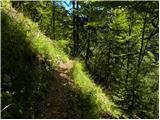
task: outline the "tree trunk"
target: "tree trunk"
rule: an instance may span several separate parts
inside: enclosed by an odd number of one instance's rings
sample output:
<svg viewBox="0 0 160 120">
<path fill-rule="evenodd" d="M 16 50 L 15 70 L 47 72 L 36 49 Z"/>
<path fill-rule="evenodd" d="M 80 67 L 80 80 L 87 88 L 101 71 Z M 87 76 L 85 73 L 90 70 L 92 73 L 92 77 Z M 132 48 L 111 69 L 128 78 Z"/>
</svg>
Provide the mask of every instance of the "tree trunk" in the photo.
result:
<svg viewBox="0 0 160 120">
<path fill-rule="evenodd" d="M 55 37 L 55 4 L 53 0 L 52 5 L 52 30 L 53 34 L 52 32 L 53 38 L 53 40 L 57 39 Z"/>
<path fill-rule="evenodd" d="M 88 28 L 88 36 L 87 43 L 86 56 L 85 60 L 86 66 L 88 66 L 87 62 L 88 63 L 89 56 L 90 44 L 91 39 L 90 41 L 91 37 L 91 32 L 92 32 L 90 28 Z"/>
<path fill-rule="evenodd" d="M 126 81 L 126 86 L 127 84 L 129 75 L 129 71 L 130 57 L 130 40 L 127 40 L 127 66 L 126 70 L 127 68 Z M 129 27 L 129 31 L 128 35 L 131 36 L 132 29 L 133 23 L 132 18 L 133 20 L 133 16 L 131 15 L 130 18 L 131 16 L 130 21 Z M 128 13 L 130 14 L 132 13 Z"/>
<path fill-rule="evenodd" d="M 111 41 L 109 39 L 108 44 L 108 56 L 107 54 L 108 57 L 107 62 L 106 66 L 107 64 L 106 69 L 107 67 L 106 74 L 106 88 L 109 88 L 110 80 L 109 76 L 110 78 L 110 72 L 111 74 L 110 69 L 110 61 L 111 53 L 110 55 L 111 51 Z"/>
<path fill-rule="evenodd" d="M 79 4 L 77 0 L 77 8 L 75 9 L 77 9 L 76 22 L 76 29 L 77 27 L 76 32 L 76 56 L 78 54 L 79 50 Z"/>
<path fill-rule="evenodd" d="M 137 65 L 137 69 L 136 74 L 132 81 L 132 89 L 131 94 L 132 92 L 131 101 L 131 105 L 129 109 L 130 116 L 132 116 L 132 114 L 135 109 L 135 94 L 136 84 L 139 84 L 137 83 L 138 81 L 138 75 L 140 71 L 140 67 L 142 60 L 141 62 L 142 53 L 144 45 L 144 36 L 145 32 L 146 22 L 147 12 L 144 19 L 144 20 L 142 32 L 141 42 L 141 46 L 140 50 L 139 57 Z"/>
<path fill-rule="evenodd" d="M 73 56 L 76 56 L 76 23 L 75 10 L 75 1 L 72 1 L 73 7 L 73 45 L 74 43 L 73 50 Z"/>
</svg>

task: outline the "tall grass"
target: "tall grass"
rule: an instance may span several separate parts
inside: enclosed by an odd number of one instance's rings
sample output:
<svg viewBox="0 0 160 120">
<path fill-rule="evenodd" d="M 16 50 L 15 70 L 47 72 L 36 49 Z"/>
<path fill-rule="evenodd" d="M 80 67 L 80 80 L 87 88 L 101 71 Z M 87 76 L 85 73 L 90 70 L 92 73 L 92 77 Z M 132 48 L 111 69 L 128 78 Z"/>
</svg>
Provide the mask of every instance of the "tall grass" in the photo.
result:
<svg viewBox="0 0 160 120">
<path fill-rule="evenodd" d="M 116 105 L 112 103 L 106 95 L 105 95 L 100 86 L 96 85 L 92 79 L 90 79 L 89 75 L 83 71 L 83 67 L 81 63 L 77 61 L 75 61 L 72 69 L 71 74 L 75 83 L 80 89 L 83 95 L 82 98 L 84 100 L 86 100 L 81 102 L 86 102 L 85 104 L 85 105 L 90 107 L 92 109 L 88 109 L 87 114 L 90 115 L 90 114 L 95 115 L 93 116 L 97 118 L 101 117 L 102 114 L 106 112 L 109 113 L 110 113 L 115 117 L 117 117 L 121 115 L 121 111 L 117 108 L 116 109 Z M 87 102 L 85 101 L 89 101 Z"/>
<path fill-rule="evenodd" d="M 64 61 L 67 61 L 68 57 L 67 56 L 61 48 L 63 42 L 58 42 L 52 41 L 47 37 L 38 29 L 38 25 L 27 18 L 21 13 L 18 12 L 14 9 L 11 6 L 8 2 L 2 2 L 2 12 L 4 12 L 11 19 L 13 23 L 11 24 L 16 24 L 20 32 L 24 33 L 26 36 L 26 42 L 28 42 L 31 49 L 34 53 L 43 55 L 44 58 L 49 60 L 50 64 L 54 67 L 57 67 L 56 62 L 59 58 L 60 59 Z M 76 103 L 78 104 L 82 104 L 79 106 L 83 106 L 84 114 L 85 118 L 97 118 L 101 117 L 102 114 L 106 112 L 110 113 L 115 117 L 119 116 L 121 114 L 120 110 L 116 108 L 116 107 L 103 92 L 100 86 L 97 86 L 90 78 L 88 74 L 83 71 L 83 67 L 82 64 L 77 61 L 75 61 L 71 73 L 71 75 L 74 81 L 76 86 L 80 89 L 81 93 L 80 100 L 81 103 Z"/>
<path fill-rule="evenodd" d="M 64 53 L 62 48 L 65 47 L 59 47 L 59 43 L 62 46 L 62 43 L 64 42 L 59 42 L 53 41 L 51 40 L 42 33 L 39 29 L 37 24 L 33 22 L 29 19 L 25 17 L 22 13 L 17 12 L 14 8 L 12 8 L 9 2 L 6 1 L 2 2 L 2 12 L 3 12 L 8 15 L 13 22 L 13 24 L 18 24 L 15 26 L 19 27 L 19 30 L 26 35 L 27 39 L 26 39 L 34 53 L 41 54 L 44 58 L 49 60 L 49 61 L 53 68 L 54 67 L 58 64 L 55 63 L 60 59 L 65 62 L 68 58 L 66 54 Z M 65 45 L 64 43 L 63 45 Z"/>
</svg>

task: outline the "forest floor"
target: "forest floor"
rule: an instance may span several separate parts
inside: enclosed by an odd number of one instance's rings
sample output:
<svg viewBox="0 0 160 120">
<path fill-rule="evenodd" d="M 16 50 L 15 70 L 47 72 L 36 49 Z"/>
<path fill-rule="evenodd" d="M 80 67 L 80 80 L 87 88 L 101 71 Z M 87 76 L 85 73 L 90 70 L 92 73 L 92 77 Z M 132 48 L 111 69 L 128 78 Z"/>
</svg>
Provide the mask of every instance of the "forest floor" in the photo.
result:
<svg viewBox="0 0 160 120">
<path fill-rule="evenodd" d="M 39 103 L 38 107 L 39 109 L 37 115 L 38 118 L 43 118 L 47 119 L 56 118 L 80 118 L 79 114 L 77 114 L 78 110 L 75 110 L 73 107 L 73 100 L 72 100 L 78 92 L 77 88 L 75 88 L 73 84 L 73 80 L 70 78 L 68 74 L 73 65 L 73 61 L 71 60 L 69 60 L 65 63 L 61 63 L 59 64 L 59 68 L 56 70 L 54 70 L 52 75 L 53 79 L 48 82 L 47 89 L 46 93 L 43 95 L 42 99 Z"/>
<path fill-rule="evenodd" d="M 39 100 L 38 106 L 36 108 L 36 113 L 34 113 L 34 117 L 40 119 L 63 119 L 61 118 L 66 119 L 70 118 L 75 119 L 80 119 L 85 118 L 84 113 L 82 106 L 78 104 L 79 102 L 78 96 L 81 94 L 79 89 L 74 85 L 74 81 L 71 79 L 69 74 L 71 69 L 73 66 L 73 61 L 71 60 L 69 60 L 65 63 L 60 62 L 58 69 L 52 71 L 52 79 L 48 81 L 47 88 L 47 89 L 44 95 Z M 114 118 L 111 114 L 107 113 L 106 112 L 103 116 L 102 114 L 102 118 Z"/>
</svg>

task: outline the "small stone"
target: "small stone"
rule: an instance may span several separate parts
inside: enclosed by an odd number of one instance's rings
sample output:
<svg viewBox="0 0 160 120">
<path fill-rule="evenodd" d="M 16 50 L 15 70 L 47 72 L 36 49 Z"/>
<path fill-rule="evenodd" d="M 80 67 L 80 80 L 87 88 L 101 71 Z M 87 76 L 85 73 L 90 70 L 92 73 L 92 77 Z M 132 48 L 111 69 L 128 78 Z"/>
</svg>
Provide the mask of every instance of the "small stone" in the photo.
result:
<svg viewBox="0 0 160 120">
<path fill-rule="evenodd" d="M 48 103 L 47 106 L 50 106 L 50 103 Z"/>
</svg>

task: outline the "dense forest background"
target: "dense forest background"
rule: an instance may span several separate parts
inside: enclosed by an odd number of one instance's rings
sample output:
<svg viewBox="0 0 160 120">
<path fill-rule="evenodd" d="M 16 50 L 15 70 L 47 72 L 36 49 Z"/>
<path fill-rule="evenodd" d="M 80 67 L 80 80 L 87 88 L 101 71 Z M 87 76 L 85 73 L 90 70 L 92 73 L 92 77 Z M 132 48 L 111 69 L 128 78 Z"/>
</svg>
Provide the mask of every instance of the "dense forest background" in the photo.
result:
<svg viewBox="0 0 160 120">
<path fill-rule="evenodd" d="M 29 2 L 17 1 L 13 1 L 9 3 L 14 10 L 10 10 L 11 13 L 4 11 L 8 4 L 2 6 L 2 18 L 1 22 L 2 28 L 1 32 L 2 38 L 1 42 L 2 60 L 1 66 L 2 70 L 1 94 L 2 104 L 2 118 L 30 118 L 34 110 L 35 116 L 40 112 L 36 109 L 37 103 L 41 100 L 41 96 L 46 93 L 48 87 L 46 81 L 47 79 L 51 79 L 51 70 L 56 62 L 50 62 L 48 58 L 44 60 L 43 56 L 53 54 L 57 57 L 56 63 L 61 62 L 66 62 L 62 58 L 67 54 L 71 60 L 78 60 L 82 62 L 84 69 L 89 75 L 93 82 L 100 86 L 112 102 L 118 106 L 116 109 L 120 109 L 122 113 L 118 118 L 139 118 L 159 118 L 159 102 L 158 104 L 159 98 L 158 94 L 159 88 L 159 73 L 158 69 L 159 61 L 159 10 L 159 5 L 158 1 L 136 1 L 138 2 L 125 1 L 121 2 L 117 1 L 112 2 L 110 1 L 72 1 L 68 4 L 64 1 L 35 1 Z M 38 45 L 36 53 L 31 48 L 29 42 L 25 42 L 30 34 L 35 29 L 39 29 L 43 35 L 52 40 L 53 43 L 56 43 L 53 48 L 61 49 L 64 53 L 60 56 L 56 56 L 56 51 L 52 50 L 52 46 L 45 46 L 45 41 L 40 41 L 35 42 L 35 46 Z M 69 112 L 67 114 L 71 114 L 65 118 L 74 118 L 73 116 L 80 118 L 94 118 L 95 116 L 94 110 L 84 114 L 83 112 L 92 109 L 92 107 L 84 109 L 81 108 L 89 104 L 90 97 L 83 98 L 81 96 L 76 99 L 85 102 L 79 106 L 79 107 L 73 105 L 74 108 L 68 108 L 68 112 L 73 109 L 79 113 L 79 116 Z M 16 18 L 18 13 L 22 13 L 26 17 L 35 23 L 26 29 L 24 28 L 25 22 L 16 24 L 8 15 L 12 16 L 16 20 L 20 22 L 21 18 Z M 33 34 L 29 39 L 33 38 L 39 34 Z M 79 76 L 79 80 L 86 79 L 81 76 Z M 76 105 L 77 104 L 76 100 L 72 99 Z M 75 72 L 76 76 L 81 72 Z M 111 110 L 110 116 L 114 116 Z M 39 72 L 40 65 L 43 66 Z M 60 116 L 57 118 L 64 118 L 66 117 Z M 38 58 L 35 54 L 39 54 Z M 77 107 L 78 111 L 74 109 Z M 17 13 L 13 14 L 16 10 Z"/>
</svg>

